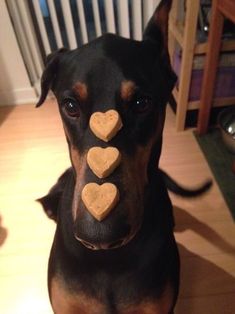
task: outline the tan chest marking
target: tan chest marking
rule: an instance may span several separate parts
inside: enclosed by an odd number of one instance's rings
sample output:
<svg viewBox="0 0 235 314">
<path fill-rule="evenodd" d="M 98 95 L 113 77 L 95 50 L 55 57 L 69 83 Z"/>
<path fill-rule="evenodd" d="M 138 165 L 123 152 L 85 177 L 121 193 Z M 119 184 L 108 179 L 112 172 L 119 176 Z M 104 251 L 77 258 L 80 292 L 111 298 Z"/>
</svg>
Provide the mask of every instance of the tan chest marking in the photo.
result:
<svg viewBox="0 0 235 314">
<path fill-rule="evenodd" d="M 84 294 L 80 293 L 81 294 L 72 294 L 63 287 L 63 284 L 57 279 L 53 279 L 51 283 L 50 291 L 51 297 L 51 302 L 53 310 L 55 314 L 102 314 L 106 313 L 104 305 L 99 302 L 95 299 L 88 297 Z"/>
<path fill-rule="evenodd" d="M 54 313 L 57 314 L 104 314 L 108 313 L 111 314 L 107 309 L 107 307 L 96 299 L 89 297 L 82 293 L 76 294 L 71 294 L 63 285 L 61 281 L 55 278 L 51 281 L 50 291 L 51 301 Z M 165 291 L 160 299 L 142 301 L 139 305 L 124 306 L 117 304 L 117 308 L 115 313 L 120 314 L 168 314 L 171 309 L 173 300 L 173 292 L 171 286 L 167 284 Z"/>
<path fill-rule="evenodd" d="M 139 304 L 128 307 L 122 309 L 118 314 L 169 314 L 170 311 L 172 306 L 173 300 L 173 292 L 172 287 L 168 283 L 162 295 L 159 299 L 154 299 L 143 301 Z"/>
<path fill-rule="evenodd" d="M 131 307 L 126 309 L 119 312 L 119 314 L 169 314 L 170 307 L 169 306 L 165 306 L 160 303 L 148 302 L 144 302 L 140 304 L 141 305 Z"/>
</svg>

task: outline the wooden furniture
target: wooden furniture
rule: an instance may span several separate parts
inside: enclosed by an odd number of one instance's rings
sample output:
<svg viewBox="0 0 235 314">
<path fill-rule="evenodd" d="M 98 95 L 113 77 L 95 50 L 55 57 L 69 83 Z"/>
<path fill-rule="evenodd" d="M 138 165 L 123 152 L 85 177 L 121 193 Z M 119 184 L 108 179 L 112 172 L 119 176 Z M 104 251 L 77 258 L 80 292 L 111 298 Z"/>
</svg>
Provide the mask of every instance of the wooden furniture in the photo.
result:
<svg viewBox="0 0 235 314">
<path fill-rule="evenodd" d="M 181 68 L 179 78 L 179 84 L 178 88 L 175 88 L 173 92 L 177 105 L 176 116 L 176 129 L 179 131 L 183 130 L 185 126 L 185 121 L 187 110 L 199 109 L 200 100 L 194 101 L 189 101 L 189 95 L 191 78 L 193 61 L 195 55 L 206 54 L 208 43 L 196 43 L 196 35 L 200 2 L 200 0 L 185 0 L 185 9 L 186 7 L 184 23 L 179 17 L 179 7 L 183 0 L 173 0 L 173 3 L 169 23 L 169 49 L 171 60 L 173 60 L 176 41 L 182 49 Z M 214 106 L 226 105 L 235 103 L 235 96 L 230 98 L 218 98 L 214 100 Z M 222 51 L 230 51 L 235 49 L 235 40 L 229 40 L 222 42 Z M 225 1 L 231 3 L 235 0 Z"/>
<path fill-rule="evenodd" d="M 197 129 L 199 134 L 204 134 L 207 130 L 213 97 L 214 88 L 217 68 L 220 50 L 221 43 L 221 39 L 223 28 L 225 18 L 229 18 L 235 24 L 235 0 L 214 0 L 212 4 L 212 13 L 208 43 L 208 48 L 206 58 L 202 87 L 199 113 Z"/>
</svg>

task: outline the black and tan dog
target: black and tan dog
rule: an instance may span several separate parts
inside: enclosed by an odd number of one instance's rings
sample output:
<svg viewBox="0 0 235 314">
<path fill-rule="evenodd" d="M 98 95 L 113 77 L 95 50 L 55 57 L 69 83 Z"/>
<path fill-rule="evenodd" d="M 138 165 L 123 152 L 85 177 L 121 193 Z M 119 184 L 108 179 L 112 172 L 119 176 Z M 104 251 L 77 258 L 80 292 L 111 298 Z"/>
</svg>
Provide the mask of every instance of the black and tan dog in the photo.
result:
<svg viewBox="0 0 235 314">
<path fill-rule="evenodd" d="M 165 116 L 165 107 L 177 78 L 170 67 L 167 45 L 167 24 L 171 1 L 163 0 L 157 8 L 144 33 L 142 42 L 122 38 L 115 35 L 107 34 L 78 49 L 70 51 L 63 49 L 50 55 L 42 79 L 42 93 L 37 107 L 43 103 L 50 88 L 57 98 L 70 153 L 72 168 L 66 171 L 47 195 L 40 200 L 47 214 L 57 222 L 57 226 L 49 262 L 48 281 L 50 298 L 54 312 L 58 314 L 74 314 L 78 313 L 99 314 L 119 314 L 172 313 L 177 299 L 179 280 L 179 257 L 173 233 L 174 222 L 171 203 L 167 191 L 168 186 L 177 193 L 189 196 L 199 194 L 208 189 L 210 183 L 195 191 L 186 191 L 178 187 L 158 167 L 162 143 L 162 134 Z M 85 184 L 92 182 L 102 184 L 108 180 L 97 178 L 87 165 L 87 151 L 94 146 L 106 147 L 109 145 L 118 148 L 122 156 L 122 162 L 108 179 L 118 187 L 120 195 L 120 201 L 104 220 L 98 222 L 87 210 L 81 198 L 81 192 Z M 122 119 L 123 127 L 108 144 L 98 139 L 92 132 L 89 126 L 90 115 L 96 111 L 105 112 L 110 109 L 115 109 Z"/>
</svg>

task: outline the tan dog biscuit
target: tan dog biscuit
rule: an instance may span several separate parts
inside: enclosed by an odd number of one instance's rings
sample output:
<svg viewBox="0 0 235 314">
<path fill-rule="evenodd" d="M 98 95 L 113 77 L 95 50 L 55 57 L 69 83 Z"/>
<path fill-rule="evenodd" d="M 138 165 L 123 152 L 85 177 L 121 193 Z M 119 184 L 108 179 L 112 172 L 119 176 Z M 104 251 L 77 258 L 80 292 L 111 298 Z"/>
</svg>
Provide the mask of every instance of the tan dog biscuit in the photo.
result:
<svg viewBox="0 0 235 314">
<path fill-rule="evenodd" d="M 109 176 L 116 168 L 120 163 L 121 159 L 121 155 L 118 149 L 114 147 L 100 148 L 102 147 L 93 147 L 88 151 L 87 158 L 87 162 L 89 166 L 96 176 L 100 178 L 105 178 Z"/>
<path fill-rule="evenodd" d="M 103 220 L 109 213 L 114 207 L 117 203 L 119 199 L 119 193 L 117 188 L 114 184 L 110 183 L 105 183 L 101 185 L 99 185 L 95 183 L 89 183 L 84 186 L 84 187 L 81 194 L 82 198 L 83 201 L 87 209 L 91 214 L 93 216 L 99 221 Z"/>
<path fill-rule="evenodd" d="M 110 141 L 117 133 L 122 127 L 122 123 L 121 118 L 119 114 L 116 110 L 108 110 L 108 111 L 104 113 L 100 112 L 96 112 L 91 115 L 90 122 L 90 127 L 93 133 L 99 138 L 106 142 Z"/>
</svg>

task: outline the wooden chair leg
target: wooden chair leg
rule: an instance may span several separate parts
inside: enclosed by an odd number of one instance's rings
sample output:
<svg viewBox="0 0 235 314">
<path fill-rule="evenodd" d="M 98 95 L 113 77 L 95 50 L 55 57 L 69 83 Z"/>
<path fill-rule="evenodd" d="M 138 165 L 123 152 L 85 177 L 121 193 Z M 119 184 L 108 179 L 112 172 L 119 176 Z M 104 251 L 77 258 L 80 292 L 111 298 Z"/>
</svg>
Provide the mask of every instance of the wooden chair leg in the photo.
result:
<svg viewBox="0 0 235 314">
<path fill-rule="evenodd" d="M 198 119 L 197 130 L 199 134 L 203 134 L 207 131 L 212 102 L 218 62 L 220 50 L 221 43 L 221 39 L 223 28 L 224 18 L 217 8 L 218 0 L 214 0 L 212 3 L 212 14 L 208 42 L 208 48 L 207 52 L 203 78 L 202 85 L 199 113 Z"/>
<path fill-rule="evenodd" d="M 176 122 L 176 129 L 181 132 L 185 126 L 185 121 L 188 104 L 189 92 L 190 85 L 191 79 L 192 66 L 194 54 L 195 39 L 196 35 L 197 23 L 199 8 L 200 1 L 198 0 L 193 1 L 189 0 L 186 3 L 186 13 L 184 30 L 182 52 L 181 69 L 180 74 L 179 91 L 177 103 Z"/>
</svg>

